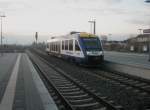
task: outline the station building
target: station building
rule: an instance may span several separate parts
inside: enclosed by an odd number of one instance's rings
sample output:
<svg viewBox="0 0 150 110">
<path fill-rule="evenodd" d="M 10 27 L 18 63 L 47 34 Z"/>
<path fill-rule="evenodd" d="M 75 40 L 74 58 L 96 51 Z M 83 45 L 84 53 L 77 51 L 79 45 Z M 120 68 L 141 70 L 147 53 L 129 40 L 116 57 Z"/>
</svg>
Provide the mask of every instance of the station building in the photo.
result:
<svg viewBox="0 0 150 110">
<path fill-rule="evenodd" d="M 147 53 L 150 49 L 150 29 L 146 29 L 142 31 L 144 32 L 143 33 L 136 36 L 137 37 L 127 39 L 127 49 L 130 51 L 144 53 L 142 52 Z"/>
</svg>

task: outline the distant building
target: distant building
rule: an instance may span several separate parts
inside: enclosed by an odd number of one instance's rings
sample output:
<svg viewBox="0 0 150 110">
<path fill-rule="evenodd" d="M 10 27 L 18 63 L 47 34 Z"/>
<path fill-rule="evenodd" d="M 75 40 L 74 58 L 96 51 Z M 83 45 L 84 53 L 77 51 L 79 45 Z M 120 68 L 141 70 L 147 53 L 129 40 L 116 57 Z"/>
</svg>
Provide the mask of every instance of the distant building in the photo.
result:
<svg viewBox="0 0 150 110">
<path fill-rule="evenodd" d="M 136 37 L 127 39 L 127 46 L 128 50 L 136 52 L 148 52 L 149 51 L 150 39 L 150 33 L 146 33 L 146 35 L 143 29 L 143 33 L 145 34 L 141 34 Z"/>
<path fill-rule="evenodd" d="M 146 34 L 150 34 L 150 29 L 143 29 L 143 33 Z"/>
<path fill-rule="evenodd" d="M 108 42 L 104 43 L 103 48 L 104 46 L 104 50 L 115 51 L 125 51 L 126 43 L 125 41 L 106 41 Z"/>
<path fill-rule="evenodd" d="M 105 35 L 101 35 L 100 37 L 103 47 L 107 42 L 107 36 Z"/>
</svg>

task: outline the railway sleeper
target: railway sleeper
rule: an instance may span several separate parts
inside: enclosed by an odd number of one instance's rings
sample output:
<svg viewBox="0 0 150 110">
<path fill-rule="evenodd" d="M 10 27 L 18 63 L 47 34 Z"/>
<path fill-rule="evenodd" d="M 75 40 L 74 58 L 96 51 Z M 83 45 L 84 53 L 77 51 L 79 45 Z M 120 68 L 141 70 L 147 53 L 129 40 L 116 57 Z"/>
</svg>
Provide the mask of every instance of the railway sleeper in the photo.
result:
<svg viewBox="0 0 150 110">
<path fill-rule="evenodd" d="M 62 81 L 66 81 L 66 79 L 64 78 L 52 78 L 50 79 L 55 80 L 58 81 L 56 80 Z"/>
<path fill-rule="evenodd" d="M 77 96 L 68 95 L 64 96 L 69 100 L 74 99 L 78 99 L 89 98 L 89 96 L 86 92 L 85 94 L 81 94 Z"/>
<path fill-rule="evenodd" d="M 69 86 L 73 86 L 73 84 L 72 83 L 68 83 L 64 84 L 56 84 L 58 88 L 59 87 Z"/>
<path fill-rule="evenodd" d="M 74 88 L 72 89 L 65 89 L 59 90 L 62 92 L 70 92 L 82 90 L 79 88 Z"/>
<path fill-rule="evenodd" d="M 64 82 L 68 80 L 65 79 L 52 79 L 51 80 L 55 81 Z M 69 82 L 70 81 L 68 81 L 68 82 Z"/>
<path fill-rule="evenodd" d="M 72 97 L 77 96 L 81 96 L 87 93 L 81 92 L 80 92 L 75 94 L 71 93 L 62 93 L 63 95 L 68 97 L 69 96 L 74 96 Z"/>
<path fill-rule="evenodd" d="M 143 86 L 142 88 L 150 90 L 150 85 L 145 85 L 147 86 Z"/>
<path fill-rule="evenodd" d="M 56 85 L 62 84 L 63 85 L 68 84 L 68 82 L 60 82 L 62 83 L 58 82 L 55 82 Z"/>
<path fill-rule="evenodd" d="M 55 79 L 60 78 L 64 78 L 62 76 L 53 74 L 53 75 L 49 77 L 53 78 L 57 78 Z"/>
<path fill-rule="evenodd" d="M 68 101 L 73 104 L 78 103 L 82 104 L 80 103 L 87 103 L 95 101 L 94 100 L 94 99 L 90 97 L 88 98 L 83 99 L 79 99 L 75 100 L 77 99 L 73 100 L 74 99 L 70 100 Z"/>
<path fill-rule="evenodd" d="M 83 110 L 91 110 L 95 108 L 96 109 L 96 108 L 100 108 L 104 106 L 100 105 L 98 102 L 88 103 L 88 104 L 78 104 L 78 105 L 73 105 L 73 107 L 75 107 L 75 108 L 79 108 L 79 110 L 81 109 L 82 110 L 83 109 Z M 84 108 L 84 109 L 83 108 Z M 77 110 L 78 110 L 78 109 Z"/>
<path fill-rule="evenodd" d="M 107 108 L 105 107 L 101 107 L 103 108 L 92 109 L 95 110 L 107 110 Z"/>
<path fill-rule="evenodd" d="M 74 84 L 73 86 L 69 86 L 57 87 L 60 89 L 68 89 L 77 88 Z"/>
<path fill-rule="evenodd" d="M 58 84 L 63 83 L 69 83 L 71 82 L 66 80 L 64 81 L 59 82 L 61 81 L 59 80 L 53 80 L 52 78 L 53 82 L 54 82 Z"/>
<path fill-rule="evenodd" d="M 148 85 L 145 83 L 139 83 L 134 86 L 137 86 L 142 87 Z"/>
<path fill-rule="evenodd" d="M 92 107 L 92 108 L 96 106 L 96 109 L 98 107 L 99 109 L 98 105 L 102 105 L 100 104 L 96 101 L 94 100 L 90 100 L 92 101 L 80 101 L 71 103 L 70 101 L 70 103 L 74 106 L 82 106 L 82 105 L 86 107 L 86 106 L 91 107 Z"/>
<path fill-rule="evenodd" d="M 74 95 L 83 94 L 84 92 L 80 90 L 80 91 L 67 92 L 62 92 L 63 95 Z"/>
</svg>

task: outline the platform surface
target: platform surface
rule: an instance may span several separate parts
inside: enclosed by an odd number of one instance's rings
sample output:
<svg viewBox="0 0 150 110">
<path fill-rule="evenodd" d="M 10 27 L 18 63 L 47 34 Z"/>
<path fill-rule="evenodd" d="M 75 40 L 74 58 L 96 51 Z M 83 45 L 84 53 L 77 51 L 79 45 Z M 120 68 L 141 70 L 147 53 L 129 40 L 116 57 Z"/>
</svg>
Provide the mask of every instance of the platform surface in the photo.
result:
<svg viewBox="0 0 150 110">
<path fill-rule="evenodd" d="M 0 97 L 0 110 L 57 110 L 57 107 L 47 90 L 44 85 L 37 72 L 33 66 L 29 58 L 28 57 L 25 53 L 9 53 L 5 54 L 4 52 L 3 56 L 0 56 Z"/>
<path fill-rule="evenodd" d="M 149 55 L 147 54 L 142 54 L 130 53 L 120 52 L 108 51 L 103 52 L 105 53 L 105 60 L 118 63 L 123 64 L 135 66 L 145 68 L 150 69 L 150 61 L 148 61 L 149 59 Z"/>
<path fill-rule="evenodd" d="M 105 61 L 106 61 L 110 62 L 106 65 L 112 69 L 116 69 L 114 70 L 129 74 L 143 78 L 150 80 L 150 62 L 148 60 L 149 57 L 148 54 L 141 54 L 131 53 L 117 52 L 109 51 L 105 51 Z"/>
</svg>

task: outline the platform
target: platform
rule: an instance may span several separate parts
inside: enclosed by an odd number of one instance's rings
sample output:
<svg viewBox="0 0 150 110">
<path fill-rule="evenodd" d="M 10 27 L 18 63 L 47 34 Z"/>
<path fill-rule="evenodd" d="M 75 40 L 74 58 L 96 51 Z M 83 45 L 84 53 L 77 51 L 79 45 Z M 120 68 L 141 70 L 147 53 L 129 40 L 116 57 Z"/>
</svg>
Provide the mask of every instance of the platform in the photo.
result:
<svg viewBox="0 0 150 110">
<path fill-rule="evenodd" d="M 107 62 L 106 64 L 109 68 L 114 69 L 117 71 L 118 71 L 129 74 L 143 78 L 150 80 L 150 62 L 148 60 L 148 55 L 146 54 L 142 54 L 130 53 L 118 52 L 108 51 L 106 52 L 105 53 L 105 61 Z"/>
<path fill-rule="evenodd" d="M 128 65 L 134 66 L 142 68 L 150 69 L 150 63 L 148 54 L 144 54 L 132 53 L 119 52 L 111 51 L 107 51 L 103 52 L 105 53 L 105 60 L 117 63 Z"/>
<path fill-rule="evenodd" d="M 0 110 L 57 110 L 57 107 L 54 102 L 44 85 L 39 76 L 28 57 L 25 53 L 4 53 L 3 56 L 0 56 Z"/>
</svg>

